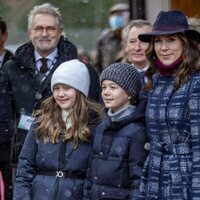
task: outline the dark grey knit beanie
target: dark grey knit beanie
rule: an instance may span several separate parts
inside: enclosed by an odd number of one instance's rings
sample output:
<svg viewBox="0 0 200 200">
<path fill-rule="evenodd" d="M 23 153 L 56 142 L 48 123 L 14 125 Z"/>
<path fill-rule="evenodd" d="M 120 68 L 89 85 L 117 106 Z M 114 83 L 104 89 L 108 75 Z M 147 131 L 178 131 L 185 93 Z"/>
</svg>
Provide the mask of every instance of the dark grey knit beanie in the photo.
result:
<svg viewBox="0 0 200 200">
<path fill-rule="evenodd" d="M 141 80 L 140 76 L 138 72 L 132 65 L 125 63 L 118 62 L 110 65 L 104 70 L 103 71 L 100 76 L 100 83 L 103 84 L 101 83 L 105 80 L 110 80 L 114 82 L 118 85 L 130 96 L 135 100 L 138 99 L 138 96 L 142 86 Z"/>
</svg>

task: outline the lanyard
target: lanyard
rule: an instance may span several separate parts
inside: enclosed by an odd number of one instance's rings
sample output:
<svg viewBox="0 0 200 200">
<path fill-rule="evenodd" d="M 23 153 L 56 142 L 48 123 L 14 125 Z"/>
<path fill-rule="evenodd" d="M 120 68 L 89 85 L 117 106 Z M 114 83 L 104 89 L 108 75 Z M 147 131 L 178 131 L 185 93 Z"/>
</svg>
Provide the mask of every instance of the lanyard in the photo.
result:
<svg viewBox="0 0 200 200">
<path fill-rule="evenodd" d="M 52 62 L 49 68 L 49 70 L 48 70 L 43 78 L 41 83 L 40 83 L 38 91 L 37 90 L 35 97 L 36 103 L 37 105 L 37 101 L 41 100 L 43 97 L 42 93 L 43 93 L 42 89 L 43 83 L 42 85 L 43 82 L 47 77 L 50 73 L 51 71 L 55 66 L 56 62 L 58 59 L 58 53 Z M 38 69 L 37 70 L 37 74 L 40 73 Z"/>
<path fill-rule="evenodd" d="M 54 68 L 56 62 L 58 58 L 58 54 L 57 54 L 54 59 L 51 63 L 51 64 L 48 68 L 48 70 L 43 77 L 41 81 L 42 83 L 44 81 L 49 74 L 52 68 Z M 36 71 L 37 76 L 40 72 L 38 68 L 36 67 L 37 70 Z M 49 59 L 48 58 L 48 60 L 49 60 Z"/>
</svg>

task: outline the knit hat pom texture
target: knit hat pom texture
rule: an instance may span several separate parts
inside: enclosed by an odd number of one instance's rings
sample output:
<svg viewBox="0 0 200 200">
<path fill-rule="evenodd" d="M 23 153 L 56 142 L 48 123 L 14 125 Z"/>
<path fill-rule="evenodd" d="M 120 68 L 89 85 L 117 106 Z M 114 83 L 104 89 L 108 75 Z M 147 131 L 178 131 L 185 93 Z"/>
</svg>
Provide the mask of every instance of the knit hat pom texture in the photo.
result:
<svg viewBox="0 0 200 200">
<path fill-rule="evenodd" d="M 100 78 L 101 85 L 104 80 L 109 80 L 114 82 L 118 85 L 133 99 L 137 99 L 142 86 L 141 80 L 140 76 L 138 72 L 132 65 L 125 63 L 118 62 L 110 65 L 101 73 Z"/>
</svg>

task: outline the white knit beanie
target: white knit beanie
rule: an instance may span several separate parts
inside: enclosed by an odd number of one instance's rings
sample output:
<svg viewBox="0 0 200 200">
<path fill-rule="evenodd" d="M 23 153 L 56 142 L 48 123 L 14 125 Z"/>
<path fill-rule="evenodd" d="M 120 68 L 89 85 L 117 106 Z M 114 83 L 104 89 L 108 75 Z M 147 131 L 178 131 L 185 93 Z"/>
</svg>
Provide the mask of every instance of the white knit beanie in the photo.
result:
<svg viewBox="0 0 200 200">
<path fill-rule="evenodd" d="M 51 90 L 53 93 L 53 86 L 59 83 L 68 85 L 79 91 L 87 97 L 88 96 L 90 81 L 89 73 L 87 68 L 84 63 L 80 62 L 78 59 L 74 59 L 74 60 L 67 61 L 58 66 L 58 67 L 54 72 L 51 79 Z"/>
</svg>

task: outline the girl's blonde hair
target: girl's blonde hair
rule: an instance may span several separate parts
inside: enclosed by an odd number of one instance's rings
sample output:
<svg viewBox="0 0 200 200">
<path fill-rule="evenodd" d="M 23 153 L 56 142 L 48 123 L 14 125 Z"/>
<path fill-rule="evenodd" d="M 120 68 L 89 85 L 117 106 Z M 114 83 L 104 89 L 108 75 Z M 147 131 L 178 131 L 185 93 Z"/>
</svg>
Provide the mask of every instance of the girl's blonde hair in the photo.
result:
<svg viewBox="0 0 200 200">
<path fill-rule="evenodd" d="M 74 148 L 77 148 L 79 142 L 84 141 L 88 142 L 90 139 L 90 132 L 88 127 L 89 119 L 89 109 L 90 109 L 98 113 L 102 112 L 101 111 L 101 106 L 96 103 L 88 101 L 86 97 L 78 91 L 76 89 L 76 100 L 71 111 L 69 115 L 72 125 L 72 126 L 68 131 L 62 118 L 61 112 L 62 110 L 56 102 L 53 96 L 50 97 L 43 101 L 39 110 L 36 111 L 35 114 L 37 120 L 38 126 L 36 129 L 36 140 L 38 141 L 40 137 L 43 137 L 45 143 L 48 142 L 55 143 L 61 141 L 63 136 L 64 141 L 73 139 L 72 140 Z"/>
</svg>

